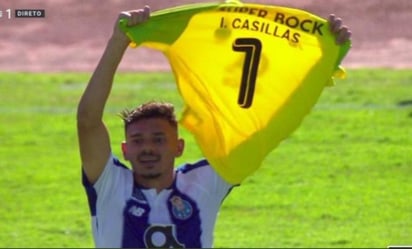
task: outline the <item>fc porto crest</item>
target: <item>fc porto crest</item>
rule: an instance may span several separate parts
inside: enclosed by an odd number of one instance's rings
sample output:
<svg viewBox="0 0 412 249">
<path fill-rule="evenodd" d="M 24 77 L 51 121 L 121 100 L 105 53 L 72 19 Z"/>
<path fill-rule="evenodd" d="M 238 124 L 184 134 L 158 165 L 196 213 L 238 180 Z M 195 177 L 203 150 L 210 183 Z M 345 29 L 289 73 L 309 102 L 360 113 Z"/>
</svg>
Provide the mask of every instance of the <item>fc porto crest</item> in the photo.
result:
<svg viewBox="0 0 412 249">
<path fill-rule="evenodd" d="M 178 196 L 175 195 L 170 198 L 170 201 L 172 205 L 172 213 L 174 217 L 181 220 L 185 220 L 192 216 L 193 210 L 193 208 L 191 204 L 187 201 Z"/>
</svg>

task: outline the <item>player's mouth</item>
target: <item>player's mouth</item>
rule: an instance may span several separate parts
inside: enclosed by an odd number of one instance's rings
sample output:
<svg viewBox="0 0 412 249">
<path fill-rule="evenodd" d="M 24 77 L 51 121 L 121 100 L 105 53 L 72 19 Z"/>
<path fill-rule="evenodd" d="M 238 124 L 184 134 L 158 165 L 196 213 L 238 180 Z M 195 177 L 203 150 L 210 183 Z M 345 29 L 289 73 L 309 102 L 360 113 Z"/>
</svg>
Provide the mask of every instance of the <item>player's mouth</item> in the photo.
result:
<svg viewBox="0 0 412 249">
<path fill-rule="evenodd" d="M 161 157 L 159 156 L 161 155 L 149 155 L 145 154 L 147 155 L 139 155 L 137 159 L 138 159 L 139 162 L 143 164 L 147 164 L 159 162 Z"/>
</svg>

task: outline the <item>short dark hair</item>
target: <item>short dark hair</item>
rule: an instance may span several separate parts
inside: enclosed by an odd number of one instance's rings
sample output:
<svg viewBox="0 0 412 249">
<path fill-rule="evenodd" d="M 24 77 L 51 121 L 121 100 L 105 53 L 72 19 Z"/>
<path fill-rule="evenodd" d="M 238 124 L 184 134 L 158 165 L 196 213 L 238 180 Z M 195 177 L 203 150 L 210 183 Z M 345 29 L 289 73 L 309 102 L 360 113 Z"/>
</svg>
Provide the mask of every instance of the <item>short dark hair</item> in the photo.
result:
<svg viewBox="0 0 412 249">
<path fill-rule="evenodd" d="M 122 119 L 124 121 L 124 125 L 125 129 L 132 123 L 136 122 L 140 120 L 152 118 L 160 118 L 164 119 L 169 122 L 172 126 L 177 128 L 177 123 L 176 117 L 174 112 L 174 108 L 173 104 L 167 102 L 155 101 L 149 101 L 149 102 L 142 104 L 136 108 L 131 110 L 126 109 L 122 111 L 119 115 Z"/>
</svg>

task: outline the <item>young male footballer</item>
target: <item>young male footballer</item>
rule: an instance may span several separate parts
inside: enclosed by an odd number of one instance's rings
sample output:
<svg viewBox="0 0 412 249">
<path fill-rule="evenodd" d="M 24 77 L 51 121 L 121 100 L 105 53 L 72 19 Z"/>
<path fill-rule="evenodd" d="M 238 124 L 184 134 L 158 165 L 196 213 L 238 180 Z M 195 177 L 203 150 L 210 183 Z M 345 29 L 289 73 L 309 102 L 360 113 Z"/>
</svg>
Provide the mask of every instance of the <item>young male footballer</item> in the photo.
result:
<svg viewBox="0 0 412 249">
<path fill-rule="evenodd" d="M 225 181 L 204 159 L 191 164 L 187 163 L 175 170 L 175 159 L 183 154 L 185 143 L 178 133 L 178 127 L 172 103 L 150 102 L 142 104 L 135 109 L 123 111 L 121 115 L 124 121 L 125 140 L 122 144 L 123 157 L 131 166 L 130 170 L 112 152 L 108 130 L 103 122 L 103 116 L 105 105 L 111 91 L 113 80 L 119 64 L 130 42 L 129 38 L 119 29 L 119 18 L 127 19 L 129 26 L 139 25 L 150 19 L 150 7 L 146 6 L 141 9 L 121 12 L 114 26 L 113 32 L 84 92 L 78 105 L 77 116 L 77 127 L 84 186 L 87 194 L 92 220 L 92 229 L 95 246 L 115 248 L 124 247 L 161 247 L 166 248 L 175 247 L 208 248 L 213 247 L 213 232 L 217 215 L 222 202 L 234 186 Z M 330 19 L 331 29 L 336 36 L 337 43 L 342 43 L 350 38 L 350 31 L 343 25 L 341 20 L 332 15 Z"/>
</svg>

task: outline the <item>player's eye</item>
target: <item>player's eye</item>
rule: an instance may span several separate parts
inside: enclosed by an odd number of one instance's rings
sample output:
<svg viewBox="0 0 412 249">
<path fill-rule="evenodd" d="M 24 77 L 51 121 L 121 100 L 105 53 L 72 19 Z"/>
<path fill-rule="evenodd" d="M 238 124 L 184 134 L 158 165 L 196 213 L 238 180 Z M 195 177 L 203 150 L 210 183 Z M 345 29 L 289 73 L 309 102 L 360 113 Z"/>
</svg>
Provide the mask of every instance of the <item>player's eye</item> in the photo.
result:
<svg viewBox="0 0 412 249">
<path fill-rule="evenodd" d="M 137 138 L 132 140 L 133 144 L 137 144 L 138 145 L 143 143 L 143 139 L 141 138 Z"/>
<path fill-rule="evenodd" d="M 158 136 L 153 138 L 153 142 L 156 144 L 162 144 L 166 141 L 165 137 L 161 136 Z"/>
</svg>

